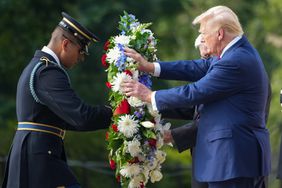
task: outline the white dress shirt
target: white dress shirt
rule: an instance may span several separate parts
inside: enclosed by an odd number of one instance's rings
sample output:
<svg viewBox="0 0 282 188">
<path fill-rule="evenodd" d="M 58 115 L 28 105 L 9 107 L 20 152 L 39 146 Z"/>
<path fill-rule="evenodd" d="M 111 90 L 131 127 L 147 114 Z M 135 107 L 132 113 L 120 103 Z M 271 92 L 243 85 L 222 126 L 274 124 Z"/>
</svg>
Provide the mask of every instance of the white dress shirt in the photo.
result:
<svg viewBox="0 0 282 188">
<path fill-rule="evenodd" d="M 62 67 L 60 61 L 58 57 L 51 49 L 46 46 L 44 46 L 41 51 L 45 52 L 46 53 L 47 53 L 53 57 L 60 67 Z"/>
</svg>

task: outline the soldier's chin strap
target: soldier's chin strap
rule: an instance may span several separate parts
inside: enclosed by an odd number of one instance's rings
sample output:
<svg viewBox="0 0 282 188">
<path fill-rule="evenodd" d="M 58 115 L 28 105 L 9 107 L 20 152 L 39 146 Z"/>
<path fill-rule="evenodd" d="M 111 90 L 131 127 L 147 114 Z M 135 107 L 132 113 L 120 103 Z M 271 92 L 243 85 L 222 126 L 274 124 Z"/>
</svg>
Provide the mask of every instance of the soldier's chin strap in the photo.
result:
<svg viewBox="0 0 282 188">
<path fill-rule="evenodd" d="M 280 104 L 282 108 L 282 88 L 280 91 Z"/>
<path fill-rule="evenodd" d="M 32 96 L 36 102 L 41 104 L 44 105 L 45 105 L 38 97 L 35 91 L 34 80 L 35 75 L 37 70 L 38 70 L 41 65 L 45 65 L 46 67 L 50 65 L 54 65 L 60 69 L 64 72 L 68 79 L 69 83 L 71 83 L 70 80 L 69 76 L 65 69 L 64 68 L 60 66 L 56 63 L 48 59 L 48 58 L 44 56 L 42 57 L 41 57 L 39 61 L 34 67 L 31 73 L 30 78 L 29 84 L 30 90 Z"/>
</svg>

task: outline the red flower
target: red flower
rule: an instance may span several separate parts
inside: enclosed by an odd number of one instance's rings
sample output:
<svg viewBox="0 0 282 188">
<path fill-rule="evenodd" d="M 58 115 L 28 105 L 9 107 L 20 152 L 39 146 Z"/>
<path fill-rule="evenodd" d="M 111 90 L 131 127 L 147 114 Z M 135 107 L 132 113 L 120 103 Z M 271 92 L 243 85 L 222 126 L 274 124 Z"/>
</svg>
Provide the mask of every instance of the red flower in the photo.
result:
<svg viewBox="0 0 282 188">
<path fill-rule="evenodd" d="M 111 88 L 112 87 L 110 82 L 106 82 L 106 85 L 110 90 Z"/>
<path fill-rule="evenodd" d="M 116 179 L 119 184 L 120 182 L 120 175 L 116 176 Z"/>
<path fill-rule="evenodd" d="M 114 113 L 114 115 L 129 114 L 130 112 L 130 106 L 127 100 L 125 98 L 116 109 Z"/>
<path fill-rule="evenodd" d="M 127 162 L 131 163 L 129 164 L 139 163 L 140 162 L 138 158 L 139 157 L 135 157 Z"/>
<path fill-rule="evenodd" d="M 152 138 L 148 140 L 150 146 L 152 147 L 156 147 L 157 140 L 156 139 L 152 139 Z"/>
<path fill-rule="evenodd" d="M 110 167 L 113 171 L 114 170 L 116 169 L 116 165 L 115 161 L 111 159 L 110 162 Z"/>
<path fill-rule="evenodd" d="M 140 188 L 144 188 L 144 183 L 142 182 L 140 182 Z"/>
<path fill-rule="evenodd" d="M 105 139 L 108 140 L 109 136 L 109 134 L 110 133 L 106 132 Z"/>
<path fill-rule="evenodd" d="M 101 58 L 102 64 L 106 69 L 109 65 L 106 60 L 107 56 L 106 54 L 103 54 Z"/>
<path fill-rule="evenodd" d="M 132 72 L 129 70 L 125 70 L 124 72 L 128 75 L 132 76 Z"/>
<path fill-rule="evenodd" d="M 107 51 L 109 47 L 110 43 L 108 39 L 104 45 L 104 47 L 103 47 L 105 51 Z"/>
<path fill-rule="evenodd" d="M 112 128 L 114 131 L 114 132 L 118 132 L 118 128 L 116 124 L 114 124 L 113 123 Z"/>
</svg>

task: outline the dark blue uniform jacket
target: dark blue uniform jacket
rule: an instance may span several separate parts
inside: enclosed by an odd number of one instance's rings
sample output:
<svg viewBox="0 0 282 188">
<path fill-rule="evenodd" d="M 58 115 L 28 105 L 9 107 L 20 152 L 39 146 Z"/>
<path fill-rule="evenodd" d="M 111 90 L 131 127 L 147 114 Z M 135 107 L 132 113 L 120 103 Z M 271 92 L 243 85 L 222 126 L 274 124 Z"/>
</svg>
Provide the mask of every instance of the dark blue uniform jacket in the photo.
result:
<svg viewBox="0 0 282 188">
<path fill-rule="evenodd" d="M 107 128 L 110 123 L 112 115 L 112 110 L 105 106 L 91 106 L 82 101 L 77 95 L 71 87 L 67 73 L 59 66 L 51 55 L 41 51 L 36 51 L 34 57 L 24 70 L 19 80 L 17 88 L 17 117 L 19 122 L 33 122 L 50 125 L 56 127 L 67 130 L 82 131 L 90 131 Z M 65 156 L 63 139 L 55 135 L 42 132 L 21 130 L 18 130 L 15 135 L 8 159 L 3 188 L 54 188 L 60 186 L 66 186 L 76 184 L 77 180 L 67 165 Z M 45 57 L 56 64 L 50 63 L 43 63 L 36 71 L 34 75 L 33 83 L 30 81 L 31 73 L 42 57 Z M 35 97 L 33 96 L 29 85 L 33 84 L 34 90 L 36 95 L 41 103 L 35 101 Z"/>
</svg>

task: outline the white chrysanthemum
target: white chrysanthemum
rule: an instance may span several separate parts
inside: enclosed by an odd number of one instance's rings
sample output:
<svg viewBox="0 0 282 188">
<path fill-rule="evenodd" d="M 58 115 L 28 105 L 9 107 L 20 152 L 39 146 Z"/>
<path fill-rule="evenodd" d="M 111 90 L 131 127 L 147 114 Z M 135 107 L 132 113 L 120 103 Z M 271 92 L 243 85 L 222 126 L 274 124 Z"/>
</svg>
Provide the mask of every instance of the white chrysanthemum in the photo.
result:
<svg viewBox="0 0 282 188">
<path fill-rule="evenodd" d="M 107 55 L 106 59 L 111 65 L 111 63 L 115 63 L 119 58 L 121 56 L 121 52 L 119 48 L 117 46 L 109 50 L 107 54 L 105 55 Z"/>
<path fill-rule="evenodd" d="M 137 176 L 141 171 L 141 169 L 139 165 L 134 163 L 135 164 L 128 164 L 124 166 L 121 167 L 120 174 L 125 177 L 132 178 L 130 177 Z"/>
<path fill-rule="evenodd" d="M 148 128 L 154 128 L 154 123 L 153 123 L 149 121 L 144 121 L 140 123 L 143 127 Z"/>
<path fill-rule="evenodd" d="M 111 82 L 112 88 L 113 91 L 116 92 L 120 92 L 118 93 L 122 94 L 121 88 L 121 84 L 123 81 L 130 80 L 131 78 L 131 76 L 123 72 L 122 73 L 118 73 L 113 77 L 113 81 Z"/>
<path fill-rule="evenodd" d="M 158 111 L 153 110 L 153 108 L 151 104 L 152 103 L 147 103 L 148 112 L 154 117 L 159 116 L 161 115 L 158 113 Z"/>
<path fill-rule="evenodd" d="M 154 170 L 150 172 L 151 183 L 152 182 L 153 183 L 161 180 L 163 176 L 161 172 L 158 170 Z"/>
<path fill-rule="evenodd" d="M 145 180 L 144 178 L 144 185 L 146 185 L 149 179 L 149 172 L 150 172 L 149 168 L 148 168 L 145 166 L 143 166 L 143 171 L 142 172 L 144 176 Z"/>
<path fill-rule="evenodd" d="M 128 62 L 128 66 L 133 66 L 131 65 L 135 64 L 136 61 L 132 58 L 131 57 L 127 57 L 126 60 Z"/>
<path fill-rule="evenodd" d="M 134 176 L 131 180 L 128 186 L 128 188 L 140 188 L 140 184 L 143 182 L 144 182 L 142 175 L 137 175 L 139 176 Z"/>
<path fill-rule="evenodd" d="M 138 157 L 138 160 L 142 162 L 146 160 L 146 159 L 144 155 L 140 155 L 140 154 L 136 157 Z"/>
<path fill-rule="evenodd" d="M 157 168 L 156 167 L 158 166 L 158 160 L 157 162 L 156 158 L 151 158 L 150 160 L 146 162 L 146 165 L 149 170 L 153 170 Z"/>
<path fill-rule="evenodd" d="M 132 96 L 128 98 L 128 104 L 129 102 L 130 106 L 135 107 L 140 107 L 144 105 L 145 103 L 139 99 L 135 97 Z"/>
<path fill-rule="evenodd" d="M 163 135 L 165 130 L 169 130 L 171 126 L 171 123 L 169 122 L 165 123 L 165 125 L 160 124 L 160 122 L 156 119 L 155 118 L 156 125 L 155 126 L 155 130 L 160 132 L 161 134 L 162 135 Z"/>
<path fill-rule="evenodd" d="M 166 158 L 166 153 L 160 150 L 157 150 L 156 153 L 156 158 L 159 162 L 160 164 L 164 162 Z"/>
<path fill-rule="evenodd" d="M 138 133 L 138 121 L 133 119 L 133 116 L 129 115 L 126 114 L 126 115 L 120 117 L 119 121 L 118 122 L 118 130 L 122 133 L 128 138 L 132 137 L 137 131 Z"/>
<path fill-rule="evenodd" d="M 129 36 L 123 35 L 119 35 L 114 38 L 114 43 L 118 44 L 122 44 L 123 45 L 128 46 L 128 45 L 130 41 L 131 40 Z"/>
<path fill-rule="evenodd" d="M 127 145 L 127 149 L 131 156 L 134 157 L 138 156 L 138 154 L 142 152 L 142 151 L 140 147 L 141 145 L 139 141 L 135 138 L 131 141 L 128 141 L 126 145 Z"/>
</svg>

